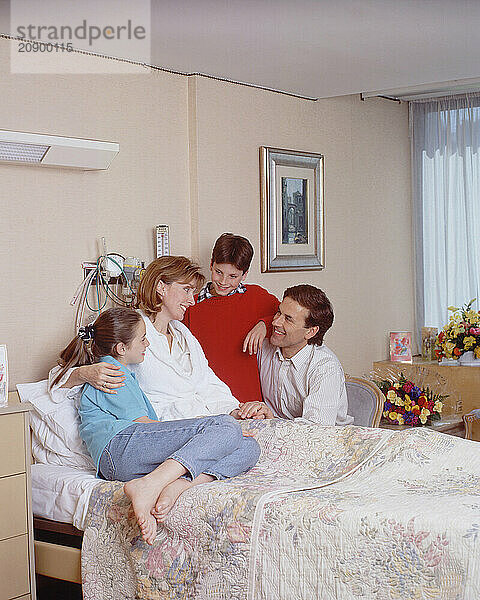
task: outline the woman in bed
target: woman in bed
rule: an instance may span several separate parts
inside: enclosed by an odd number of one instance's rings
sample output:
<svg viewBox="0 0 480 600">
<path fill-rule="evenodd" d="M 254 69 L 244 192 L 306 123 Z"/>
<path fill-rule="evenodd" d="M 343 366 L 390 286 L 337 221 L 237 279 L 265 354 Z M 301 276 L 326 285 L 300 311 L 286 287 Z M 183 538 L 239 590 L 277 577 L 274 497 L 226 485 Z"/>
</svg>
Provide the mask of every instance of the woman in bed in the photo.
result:
<svg viewBox="0 0 480 600">
<path fill-rule="evenodd" d="M 145 361 L 131 367 L 141 388 L 151 403 L 159 421 L 166 421 L 224 414 L 229 414 L 237 419 L 243 418 L 238 403 L 228 388 L 210 369 L 199 343 L 187 328 L 181 323 L 187 307 L 194 304 L 194 293 L 205 282 L 198 266 L 185 257 L 175 256 L 157 258 L 146 269 L 139 287 L 137 298 L 139 313 L 146 327 L 146 337 L 150 345 L 146 348 Z M 106 394 L 120 394 L 125 384 L 126 371 L 121 365 L 103 361 L 66 370 L 60 377 L 52 371 L 53 378 L 52 388 L 62 388 L 70 394 L 69 388 L 87 383 Z M 264 404 L 252 403 L 253 410 L 252 418 L 265 418 Z"/>
<path fill-rule="evenodd" d="M 252 467 L 258 459 L 260 452 L 257 442 L 251 438 L 245 438 L 238 423 L 229 414 L 173 421 L 158 421 L 150 403 L 127 366 L 142 363 L 149 343 L 146 338 L 146 326 L 140 314 L 128 308 L 113 308 L 102 313 L 93 324 L 83 327 L 61 354 L 63 365 L 57 376 L 58 380 L 69 367 L 100 361 L 121 366 L 125 373 L 125 385 L 114 395 L 100 391 L 88 384 L 83 387 L 79 410 L 81 420 L 80 433 L 96 466 L 98 475 L 104 479 L 126 481 L 124 491 L 131 501 L 144 540 L 151 544 L 156 535 L 156 520 L 163 520 L 180 494 L 190 487 L 211 481 L 236 476 Z"/>
<path fill-rule="evenodd" d="M 142 278 L 137 295 L 137 307 L 146 326 L 146 336 L 149 342 L 144 361 L 132 367 L 140 386 L 152 404 L 159 420 L 172 420 L 227 413 L 238 419 L 243 418 L 246 410 L 250 418 L 263 418 L 267 415 L 265 404 L 258 402 L 245 403 L 240 411 L 238 402 L 229 389 L 215 374 L 209 366 L 199 343 L 186 326 L 181 323 L 188 307 L 195 304 L 194 293 L 203 285 L 204 279 L 199 266 L 182 256 L 166 256 L 154 260 L 147 268 Z M 66 373 L 62 379 L 56 381 L 56 386 L 69 388 L 86 383 L 107 393 L 116 393 L 124 384 L 124 372 L 120 366 L 101 362 L 96 364 L 80 367 Z"/>
</svg>

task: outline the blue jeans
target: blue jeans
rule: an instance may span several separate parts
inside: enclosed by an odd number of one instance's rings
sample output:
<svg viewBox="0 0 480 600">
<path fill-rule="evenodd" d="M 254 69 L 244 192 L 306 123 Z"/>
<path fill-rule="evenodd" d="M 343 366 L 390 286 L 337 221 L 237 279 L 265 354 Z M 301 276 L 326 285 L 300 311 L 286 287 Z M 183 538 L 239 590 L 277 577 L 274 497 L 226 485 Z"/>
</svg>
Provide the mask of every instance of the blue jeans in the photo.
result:
<svg viewBox="0 0 480 600">
<path fill-rule="evenodd" d="M 193 479 L 203 472 L 218 479 L 223 479 L 239 475 L 255 465 L 260 455 L 260 449 L 256 440 L 250 437 L 244 437 L 239 423 L 229 415 L 217 415 L 210 417 L 150 423 L 136 422 L 119 433 L 111 440 L 102 453 L 99 464 L 99 472 L 104 479 L 111 480 L 126 481 L 143 476 L 151 472 L 167 459 L 173 459 L 182 464 Z"/>
</svg>

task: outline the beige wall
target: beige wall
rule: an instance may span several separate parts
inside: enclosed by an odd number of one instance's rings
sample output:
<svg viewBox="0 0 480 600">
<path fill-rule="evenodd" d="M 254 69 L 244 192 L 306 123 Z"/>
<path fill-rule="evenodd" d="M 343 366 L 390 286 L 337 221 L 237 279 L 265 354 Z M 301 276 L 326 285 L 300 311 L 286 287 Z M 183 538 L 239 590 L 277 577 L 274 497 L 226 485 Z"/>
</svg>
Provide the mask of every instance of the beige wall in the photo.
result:
<svg viewBox="0 0 480 600">
<path fill-rule="evenodd" d="M 413 328 L 413 284 L 407 107 L 382 100 L 361 101 L 353 96 L 312 102 L 245 87 L 197 78 L 189 78 L 139 69 L 138 75 L 11 75 L 9 68 L 9 42 L 0 38 L 0 128 L 119 141 L 121 152 L 106 172 L 79 172 L 7 165 L 0 165 L 2 208 L 0 220 L 0 257 L 3 275 L 0 290 L 0 342 L 8 345 L 12 390 L 15 383 L 42 378 L 72 333 L 74 309 L 68 304 L 82 276 L 80 262 L 97 258 L 99 237 L 106 236 L 108 249 L 152 260 L 154 252 L 153 227 L 161 222 L 170 224 L 172 252 L 198 255 L 207 265 L 212 242 L 222 231 L 233 231 L 250 237 L 257 251 L 249 277 L 278 295 L 291 283 L 307 282 L 323 287 L 335 305 L 336 321 L 326 341 L 338 354 L 348 372 L 359 375 L 369 369 L 372 361 L 386 357 L 386 336 L 389 330 Z M 312 273 L 259 274 L 259 197 L 258 148 L 262 145 L 318 152 L 326 156 L 326 270 Z M 91 62 L 102 59 L 81 57 Z"/>
<path fill-rule="evenodd" d="M 0 193 L 2 197 L 0 223 L 0 254 L 2 281 L 0 288 L 0 343 L 7 343 L 10 372 L 10 388 L 14 390 L 14 384 L 43 378 L 59 352 L 73 335 L 74 309 L 69 303 L 82 278 L 81 262 L 98 258 L 98 239 L 105 235 L 108 249 L 150 261 L 154 256 L 153 227 L 161 223 L 169 223 L 173 232 L 172 251 L 190 254 L 190 212 L 188 174 L 187 81 L 183 77 L 153 72 L 139 68 L 138 75 L 14 75 L 9 72 L 9 42 L 0 38 L 0 128 L 116 141 L 120 143 L 120 152 L 107 171 L 86 172 L 25 166 L 0 165 Z M 64 60 L 77 59 L 76 55 L 65 55 Z M 93 57 L 82 57 L 87 61 L 102 61 Z"/>
<path fill-rule="evenodd" d="M 338 354 L 347 372 L 357 375 L 370 371 L 372 360 L 386 358 L 388 332 L 392 330 L 411 330 L 413 326 L 413 278 L 408 123 L 407 106 L 377 98 L 362 102 L 358 96 L 348 96 L 312 102 L 283 95 L 202 79 L 197 80 L 199 236 L 200 255 L 204 263 L 208 263 L 212 241 L 225 230 L 247 235 L 257 250 L 260 243 L 259 220 L 259 149 L 261 145 L 322 153 L 325 158 L 326 268 L 322 271 L 275 274 L 260 274 L 260 259 L 258 249 L 248 279 L 260 284 L 279 296 L 287 286 L 300 283 L 311 283 L 324 289 L 334 305 L 336 319 L 333 327 L 326 337 L 326 343 Z"/>
</svg>

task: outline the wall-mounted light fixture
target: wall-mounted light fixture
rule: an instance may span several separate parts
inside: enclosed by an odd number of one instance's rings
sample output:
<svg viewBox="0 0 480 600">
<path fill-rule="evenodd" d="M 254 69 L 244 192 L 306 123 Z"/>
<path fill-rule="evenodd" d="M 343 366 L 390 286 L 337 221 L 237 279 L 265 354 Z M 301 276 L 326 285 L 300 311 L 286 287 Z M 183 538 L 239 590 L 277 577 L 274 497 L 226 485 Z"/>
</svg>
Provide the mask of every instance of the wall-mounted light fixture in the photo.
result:
<svg viewBox="0 0 480 600">
<path fill-rule="evenodd" d="M 76 138 L 0 130 L 0 163 L 20 164 L 88 170 L 103 170 L 108 168 L 119 150 L 119 143 Z"/>
</svg>

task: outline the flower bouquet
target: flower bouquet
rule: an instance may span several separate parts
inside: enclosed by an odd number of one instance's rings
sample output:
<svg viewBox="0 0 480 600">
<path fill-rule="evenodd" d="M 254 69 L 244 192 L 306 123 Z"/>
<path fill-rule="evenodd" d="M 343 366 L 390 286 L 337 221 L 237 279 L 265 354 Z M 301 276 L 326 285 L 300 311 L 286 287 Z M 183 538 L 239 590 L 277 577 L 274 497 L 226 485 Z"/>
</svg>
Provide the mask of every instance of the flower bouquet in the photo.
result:
<svg viewBox="0 0 480 600">
<path fill-rule="evenodd" d="M 453 313 L 450 316 L 449 321 L 443 328 L 437 336 L 435 353 L 439 359 L 443 358 L 456 360 L 466 352 L 473 351 L 475 357 L 480 359 L 480 313 L 475 311 L 471 308 L 476 299 L 475 298 L 460 308 L 451 306 L 447 309 Z"/>
<path fill-rule="evenodd" d="M 435 393 L 428 387 L 418 387 L 411 381 L 407 379 L 401 372 L 396 381 L 394 376 L 388 379 L 374 381 L 386 397 L 382 418 L 383 421 L 392 424 L 415 426 L 429 425 L 432 421 L 440 420 L 443 407 L 443 403 L 447 396 Z"/>
</svg>

